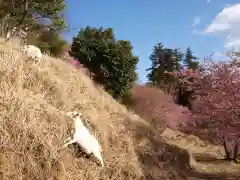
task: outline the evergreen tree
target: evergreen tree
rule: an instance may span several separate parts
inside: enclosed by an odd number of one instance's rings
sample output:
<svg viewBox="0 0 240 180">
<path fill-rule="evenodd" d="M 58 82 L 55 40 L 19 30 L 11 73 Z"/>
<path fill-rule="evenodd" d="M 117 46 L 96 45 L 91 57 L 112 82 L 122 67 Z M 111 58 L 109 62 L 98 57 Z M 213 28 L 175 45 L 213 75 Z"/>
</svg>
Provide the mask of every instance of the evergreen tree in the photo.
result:
<svg viewBox="0 0 240 180">
<path fill-rule="evenodd" d="M 6 32 L 8 29 L 12 29 L 13 27 L 22 28 L 26 30 L 27 28 L 30 32 L 31 31 L 36 27 L 36 24 L 43 24 L 54 30 L 61 30 L 66 27 L 65 20 L 65 16 L 64 18 L 63 12 L 66 6 L 65 1 L 66 0 L 54 0 L 50 1 L 44 0 L 10 0 L 12 1 L 6 0 L 2 0 L 0 4 L 0 22 L 2 26 L 1 32 L 2 31 Z"/>
<path fill-rule="evenodd" d="M 197 60 L 199 59 L 195 56 L 194 56 L 192 51 L 190 47 L 189 46 L 186 50 L 185 55 L 183 62 L 184 63 L 184 67 L 193 69 L 194 70 L 198 69 L 199 67 L 199 62 Z"/>
<path fill-rule="evenodd" d="M 159 76 L 158 71 L 157 71 L 159 67 L 159 54 L 163 52 L 164 50 L 163 44 L 161 43 L 159 43 L 155 46 L 154 46 L 152 54 L 149 57 L 149 58 L 151 62 L 151 68 L 149 68 L 146 70 L 150 72 L 148 74 L 147 76 L 149 84 L 156 85 L 157 85 L 157 80 Z"/>
<path fill-rule="evenodd" d="M 156 85 L 162 84 L 167 85 L 173 84 L 175 80 L 176 79 L 171 76 L 166 75 L 164 72 L 166 71 L 171 72 L 176 71 L 180 71 L 180 62 L 182 61 L 183 55 L 180 51 L 179 49 L 175 49 L 165 48 L 164 47 L 162 43 L 158 43 L 155 47 L 154 45 L 153 51 L 149 58 L 151 60 L 152 66 L 152 67 L 146 70 L 149 71 L 149 72 L 147 76 L 148 78 L 149 84 Z"/>
<path fill-rule="evenodd" d="M 7 31 L 15 27 L 19 30 L 21 28 L 27 31 L 27 43 L 37 45 L 44 53 L 48 52 L 54 56 L 60 56 L 63 52 L 67 44 L 58 34 L 66 27 L 65 20 L 63 13 L 66 5 L 64 0 L 54 0 L 50 1 L 42 0 L 2 0 L 0 3 L 0 25 L 1 23 L 0 35 L 6 35 Z"/>
<path fill-rule="evenodd" d="M 71 50 L 70 55 L 79 60 L 84 66 L 88 68 L 90 72 L 94 74 L 93 77 L 96 82 L 100 84 L 104 85 L 105 89 L 116 99 L 121 99 L 124 97 L 129 96 L 133 85 L 135 83 L 137 76 L 136 70 L 136 66 L 138 62 L 138 58 L 132 54 L 132 47 L 130 42 L 122 40 L 116 41 L 112 28 L 104 29 L 102 27 L 98 28 L 86 27 L 85 29 L 81 29 L 76 37 L 74 37 Z"/>
</svg>

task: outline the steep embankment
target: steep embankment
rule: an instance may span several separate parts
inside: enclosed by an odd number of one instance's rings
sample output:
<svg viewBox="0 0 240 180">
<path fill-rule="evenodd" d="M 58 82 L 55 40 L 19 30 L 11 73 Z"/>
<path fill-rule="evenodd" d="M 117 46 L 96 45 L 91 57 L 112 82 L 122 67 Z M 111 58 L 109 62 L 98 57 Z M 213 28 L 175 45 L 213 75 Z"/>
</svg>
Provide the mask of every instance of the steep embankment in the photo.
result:
<svg viewBox="0 0 240 180">
<path fill-rule="evenodd" d="M 183 180 L 188 179 L 209 179 L 208 175 L 194 172 L 189 166 L 189 155 L 187 151 L 170 143 L 166 143 L 160 135 L 163 129 L 157 127 L 153 127 L 115 101 L 105 92 L 100 87 L 96 87 L 88 77 L 80 70 L 76 70 L 68 63 L 51 57 L 45 56 L 41 64 L 36 66 L 26 61 L 26 57 L 18 50 L 19 46 L 11 43 L 6 45 L 0 44 L 0 113 L 0 179 L 7 180 L 16 180 L 20 179 L 27 180 L 69 180 L 94 180 L 101 179 L 108 180 L 112 179 L 125 180 L 152 179 L 164 179 L 168 180 L 173 179 Z M 103 156 L 106 166 L 104 169 L 96 165 L 92 160 L 80 155 L 74 153 L 74 148 L 68 148 L 59 152 L 57 150 L 63 143 L 64 138 L 68 136 L 68 130 L 72 125 L 65 115 L 65 112 L 76 108 L 80 110 L 85 118 L 87 125 L 91 130 L 99 139 L 103 148 Z M 215 177 L 219 180 L 220 176 Z"/>
<path fill-rule="evenodd" d="M 24 179 L 46 179 L 53 178 L 66 180 L 69 179 L 126 179 L 140 179 L 141 172 L 136 154 L 134 148 L 131 132 L 127 130 L 124 124 L 127 118 L 131 119 L 132 114 L 128 113 L 126 109 L 112 99 L 109 95 L 99 88 L 95 88 L 92 82 L 83 72 L 76 70 L 70 65 L 60 60 L 45 56 L 39 68 L 26 61 L 26 56 L 25 58 L 16 45 L 12 50 L 12 44 L 4 45 L 0 46 L 1 57 L 0 64 L 0 110 L 1 114 L 0 121 L 0 138 L 1 142 L 0 147 L 0 179 L 18 179 L 21 177 Z M 74 157 L 71 148 L 57 152 L 57 148 L 61 146 L 71 124 L 65 115 L 65 112 L 78 108 L 86 119 L 89 126 L 99 138 L 103 147 L 104 159 L 107 167 L 103 170 L 96 166 L 94 162 L 83 157 L 79 158 Z"/>
</svg>

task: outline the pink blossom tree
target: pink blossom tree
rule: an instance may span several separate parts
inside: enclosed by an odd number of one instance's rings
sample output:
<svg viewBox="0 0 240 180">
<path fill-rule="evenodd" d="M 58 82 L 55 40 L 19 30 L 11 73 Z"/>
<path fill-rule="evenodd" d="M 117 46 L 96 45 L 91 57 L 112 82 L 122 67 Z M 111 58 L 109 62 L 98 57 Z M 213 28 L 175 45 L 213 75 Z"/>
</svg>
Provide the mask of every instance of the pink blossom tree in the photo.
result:
<svg viewBox="0 0 240 180">
<path fill-rule="evenodd" d="M 193 134 L 200 129 L 204 130 L 206 136 L 217 143 L 221 142 L 225 148 L 226 156 L 226 160 L 233 160 L 237 161 L 239 156 L 240 136 L 240 71 L 240 67 L 237 63 L 229 62 L 219 62 L 215 63 L 210 60 L 205 64 L 204 71 L 200 72 L 188 70 L 178 73 L 172 74 L 180 80 L 182 86 L 186 86 L 193 91 L 192 109 L 194 125 L 195 128 L 191 127 Z"/>
<path fill-rule="evenodd" d="M 201 77 L 195 87 L 195 98 L 192 104 L 196 122 L 204 126 L 215 135 L 216 140 L 221 138 L 225 149 L 226 155 L 226 159 L 230 160 L 232 159 L 236 161 L 239 155 L 240 135 L 240 69 L 237 64 L 226 62 L 220 62 L 214 63 L 213 61 L 209 61 L 209 63 L 205 70 L 201 75 Z M 229 149 L 229 144 L 233 147 Z"/>
</svg>

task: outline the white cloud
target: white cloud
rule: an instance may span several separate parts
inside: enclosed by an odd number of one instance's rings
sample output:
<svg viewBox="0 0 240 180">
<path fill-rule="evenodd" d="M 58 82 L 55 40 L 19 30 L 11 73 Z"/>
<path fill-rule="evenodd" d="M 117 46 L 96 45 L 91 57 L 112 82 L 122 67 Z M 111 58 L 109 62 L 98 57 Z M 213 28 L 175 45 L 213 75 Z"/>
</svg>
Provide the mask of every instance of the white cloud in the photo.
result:
<svg viewBox="0 0 240 180">
<path fill-rule="evenodd" d="M 229 53 L 230 52 L 226 51 L 219 52 L 221 51 L 213 53 L 212 57 L 211 58 L 217 61 L 224 61 L 229 60 L 230 56 L 229 58 Z"/>
<path fill-rule="evenodd" d="M 236 47 L 240 46 L 240 39 L 234 39 L 236 40 L 233 39 L 225 42 L 225 47 L 227 48 L 232 47 Z"/>
<path fill-rule="evenodd" d="M 226 58 L 227 56 L 227 52 L 215 52 L 213 55 L 213 56 L 218 57 L 222 57 Z"/>
<path fill-rule="evenodd" d="M 229 5 L 222 10 L 214 19 L 211 24 L 204 29 L 203 33 L 206 34 L 215 34 L 222 35 L 226 36 L 224 47 L 225 45 L 225 48 L 231 48 L 240 46 L 240 30 L 239 32 L 240 26 L 240 3 L 236 3 L 238 4 L 230 5 Z"/>
<path fill-rule="evenodd" d="M 214 56 L 221 57 L 225 55 L 223 52 L 216 52 L 215 51 Z"/>
<path fill-rule="evenodd" d="M 193 22 L 192 26 L 196 26 L 200 23 L 201 19 L 199 16 L 197 16 L 193 18 Z"/>
</svg>

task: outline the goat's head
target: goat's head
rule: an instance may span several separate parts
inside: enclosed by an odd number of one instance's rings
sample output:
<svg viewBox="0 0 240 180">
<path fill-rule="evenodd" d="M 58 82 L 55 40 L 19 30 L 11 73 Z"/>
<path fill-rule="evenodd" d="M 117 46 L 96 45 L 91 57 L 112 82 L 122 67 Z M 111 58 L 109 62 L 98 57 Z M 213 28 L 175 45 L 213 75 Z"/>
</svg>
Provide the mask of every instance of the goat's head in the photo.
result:
<svg viewBox="0 0 240 180">
<path fill-rule="evenodd" d="M 68 112 L 65 114 L 72 119 L 74 119 L 79 116 L 79 118 L 82 114 L 75 110 L 74 111 Z"/>
</svg>

